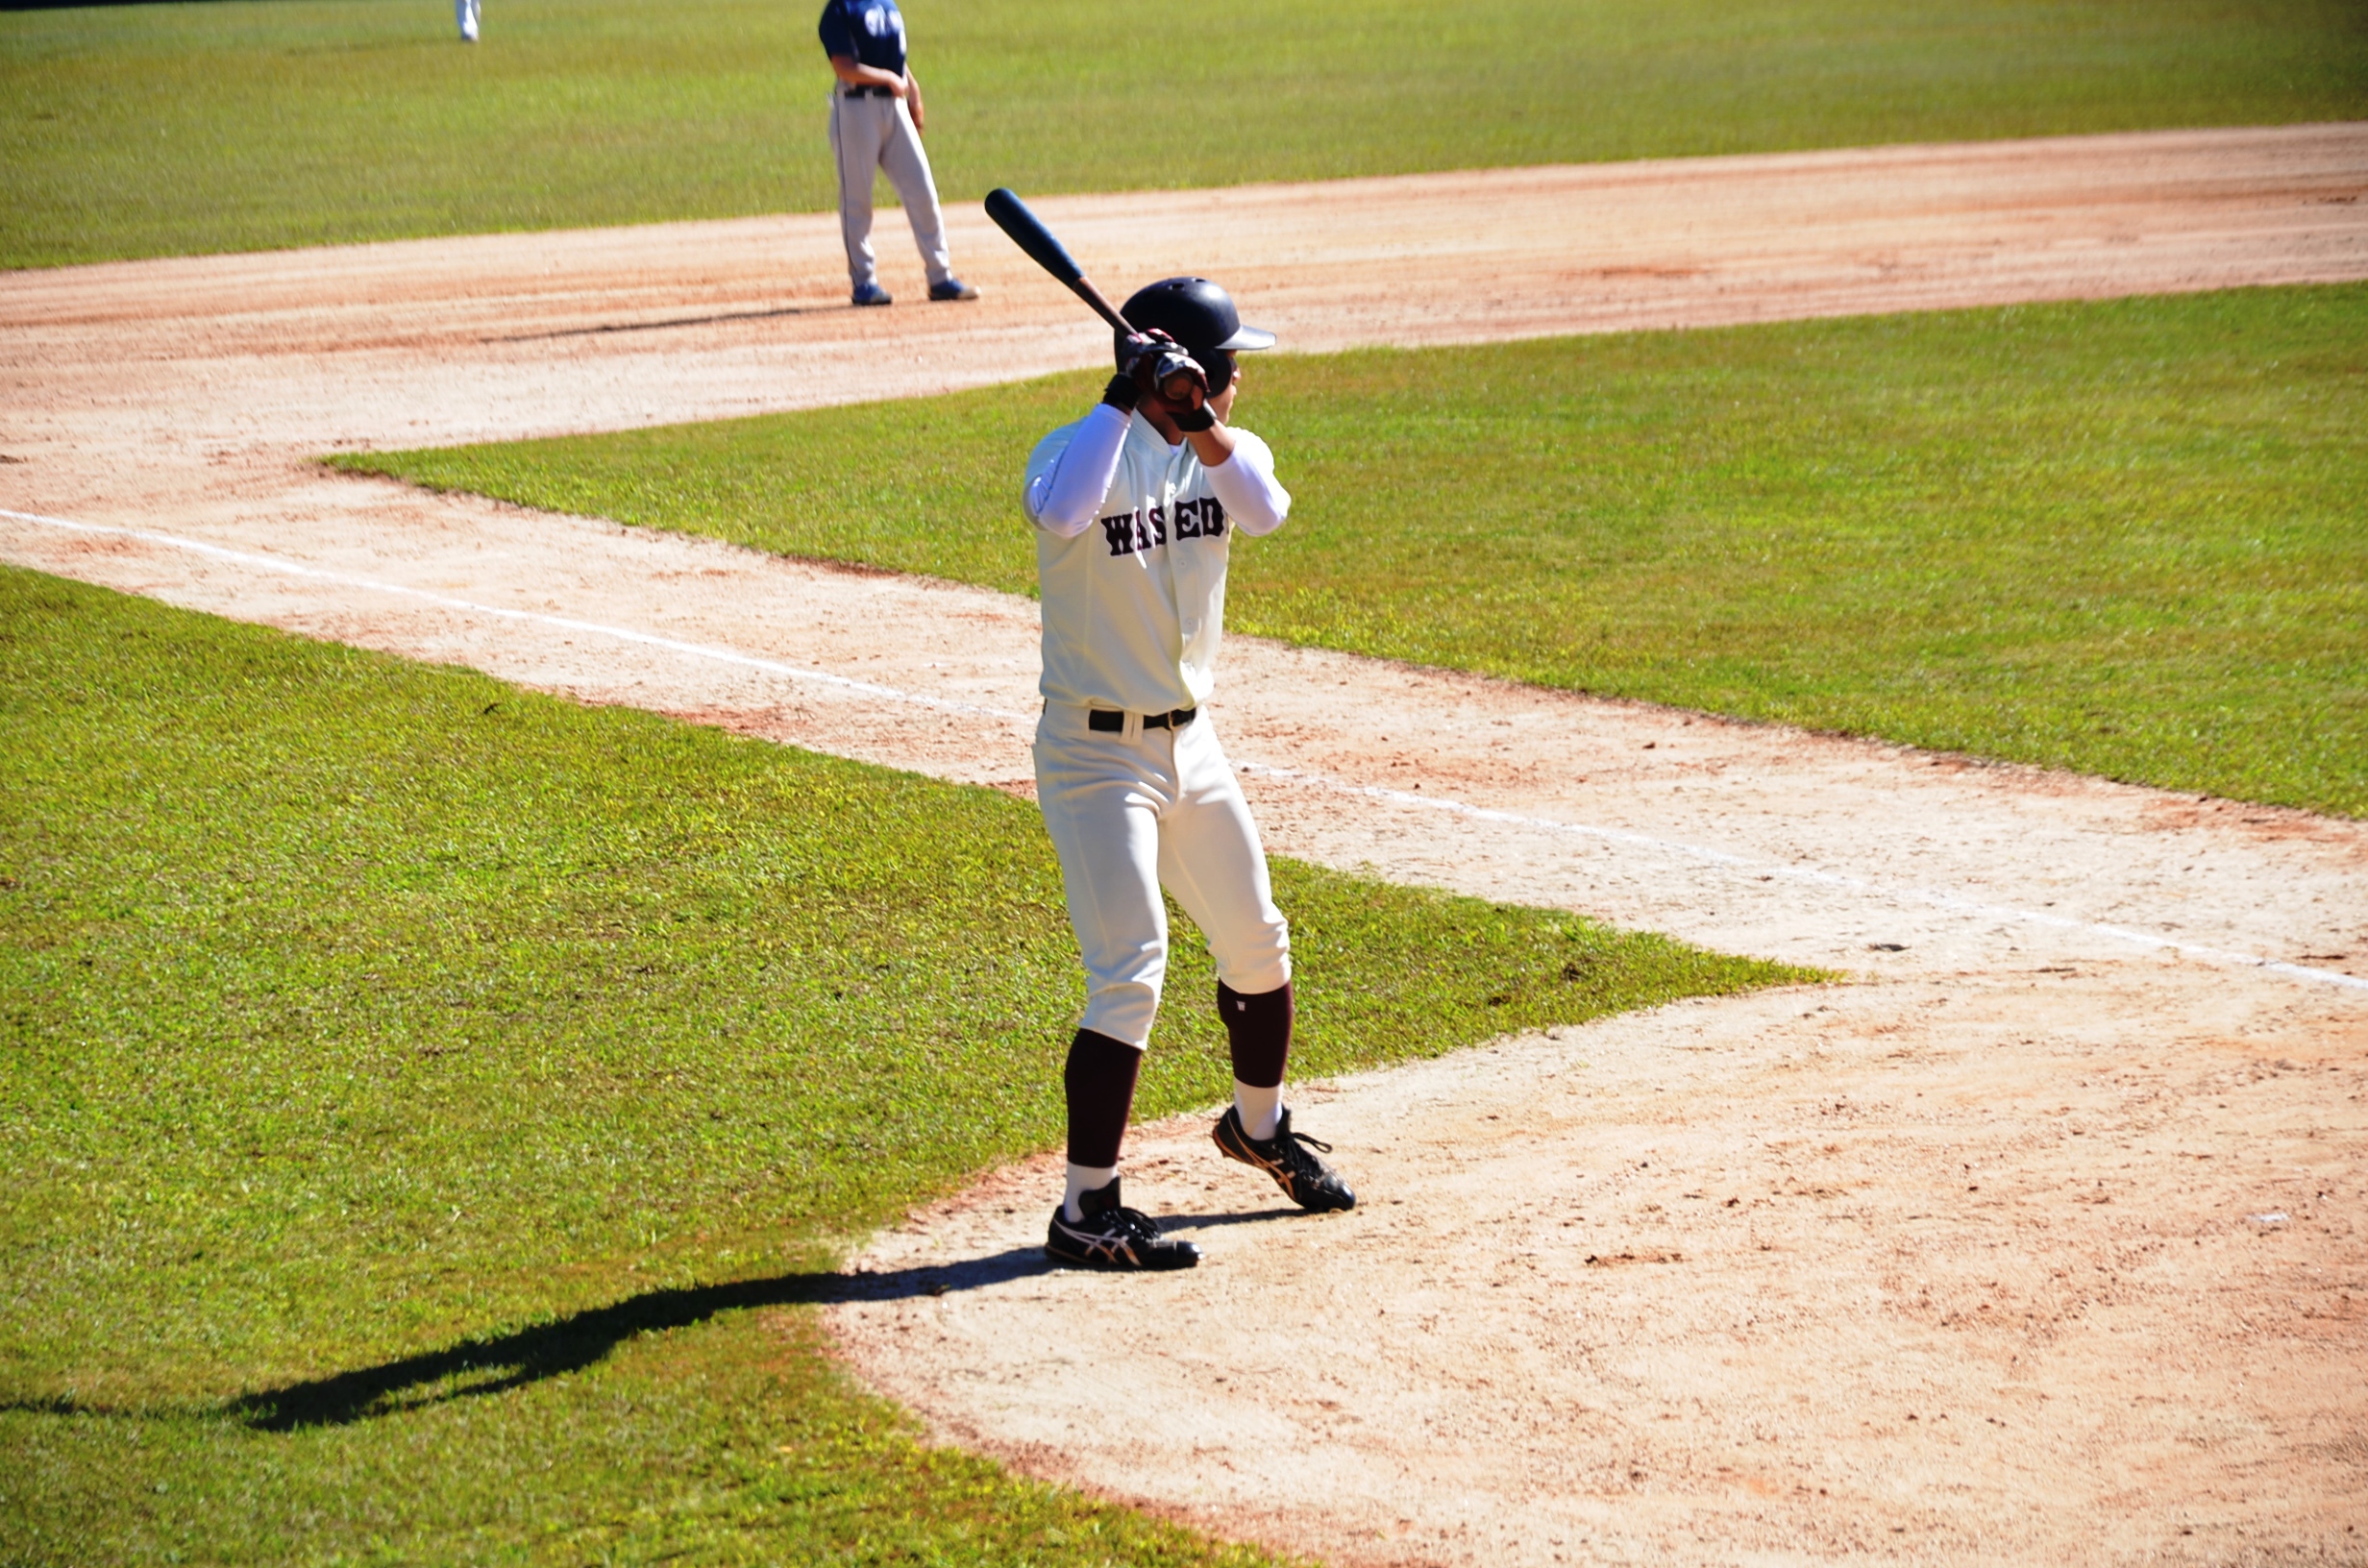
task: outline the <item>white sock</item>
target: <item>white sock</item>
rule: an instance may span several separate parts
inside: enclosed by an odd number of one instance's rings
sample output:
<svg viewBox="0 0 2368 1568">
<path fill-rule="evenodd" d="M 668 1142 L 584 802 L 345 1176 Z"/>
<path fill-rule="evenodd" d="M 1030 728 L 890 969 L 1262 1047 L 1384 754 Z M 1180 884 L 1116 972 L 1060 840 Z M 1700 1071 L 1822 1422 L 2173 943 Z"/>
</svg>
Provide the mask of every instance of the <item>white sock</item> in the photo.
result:
<svg viewBox="0 0 2368 1568">
<path fill-rule="evenodd" d="M 1080 1202 L 1081 1193 L 1105 1187 L 1118 1176 L 1117 1167 L 1088 1167 L 1072 1163 L 1067 1165 L 1067 1190 L 1063 1207 L 1064 1216 L 1073 1223 L 1080 1222 L 1083 1217 Z"/>
<path fill-rule="evenodd" d="M 1253 1139 L 1263 1141 L 1274 1136 L 1282 1101 L 1282 1089 L 1280 1085 L 1265 1088 L 1249 1086 L 1237 1079 L 1234 1083 L 1234 1102 L 1245 1131 Z"/>
</svg>

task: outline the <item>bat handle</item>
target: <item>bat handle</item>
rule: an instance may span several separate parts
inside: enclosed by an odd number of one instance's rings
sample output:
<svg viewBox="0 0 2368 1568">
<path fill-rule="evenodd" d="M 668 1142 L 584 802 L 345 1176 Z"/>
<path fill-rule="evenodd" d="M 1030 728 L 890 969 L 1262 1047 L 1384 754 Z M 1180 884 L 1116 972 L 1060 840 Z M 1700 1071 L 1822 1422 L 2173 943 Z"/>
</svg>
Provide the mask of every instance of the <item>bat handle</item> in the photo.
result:
<svg viewBox="0 0 2368 1568">
<path fill-rule="evenodd" d="M 1121 313 L 1084 274 L 1080 273 L 1071 285 L 1073 291 L 1118 331 L 1131 335 L 1135 331 Z"/>
</svg>

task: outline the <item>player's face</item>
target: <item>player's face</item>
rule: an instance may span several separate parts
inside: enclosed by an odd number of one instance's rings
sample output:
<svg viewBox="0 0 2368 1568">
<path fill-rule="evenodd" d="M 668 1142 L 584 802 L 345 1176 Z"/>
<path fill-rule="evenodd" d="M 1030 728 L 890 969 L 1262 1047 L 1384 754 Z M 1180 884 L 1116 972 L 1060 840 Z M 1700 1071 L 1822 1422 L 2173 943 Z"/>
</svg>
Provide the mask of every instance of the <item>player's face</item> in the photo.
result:
<svg viewBox="0 0 2368 1568">
<path fill-rule="evenodd" d="M 1208 408 L 1221 423 L 1230 423 L 1230 413 L 1243 382 L 1244 376 L 1240 361 L 1237 356 L 1234 375 L 1223 390 L 1208 400 Z"/>
</svg>

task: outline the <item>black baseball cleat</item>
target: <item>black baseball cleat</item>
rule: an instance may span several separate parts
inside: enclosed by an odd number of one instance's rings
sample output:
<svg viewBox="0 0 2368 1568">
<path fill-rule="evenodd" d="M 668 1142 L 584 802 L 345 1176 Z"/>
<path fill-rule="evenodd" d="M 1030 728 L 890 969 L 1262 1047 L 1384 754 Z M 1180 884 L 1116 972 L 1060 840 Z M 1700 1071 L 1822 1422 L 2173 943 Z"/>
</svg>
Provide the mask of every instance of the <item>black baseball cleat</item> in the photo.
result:
<svg viewBox="0 0 2368 1568">
<path fill-rule="evenodd" d="M 1065 1204 L 1056 1207 L 1048 1227 L 1046 1252 L 1054 1262 L 1107 1269 L 1157 1271 L 1196 1267 L 1200 1260 L 1200 1250 L 1192 1242 L 1165 1237 L 1150 1216 L 1120 1204 L 1120 1178 L 1114 1178 L 1107 1186 L 1079 1194 L 1082 1219 L 1073 1223 L 1065 1217 Z"/>
<path fill-rule="evenodd" d="M 1224 1156 L 1265 1171 L 1296 1205 L 1311 1213 L 1345 1211 L 1355 1207 L 1354 1191 L 1315 1151 L 1332 1152 L 1329 1144 L 1291 1129 L 1289 1109 L 1280 1111 L 1273 1138 L 1262 1140 L 1248 1138 L 1236 1107 L 1229 1105 L 1213 1129 L 1213 1139 Z"/>
</svg>

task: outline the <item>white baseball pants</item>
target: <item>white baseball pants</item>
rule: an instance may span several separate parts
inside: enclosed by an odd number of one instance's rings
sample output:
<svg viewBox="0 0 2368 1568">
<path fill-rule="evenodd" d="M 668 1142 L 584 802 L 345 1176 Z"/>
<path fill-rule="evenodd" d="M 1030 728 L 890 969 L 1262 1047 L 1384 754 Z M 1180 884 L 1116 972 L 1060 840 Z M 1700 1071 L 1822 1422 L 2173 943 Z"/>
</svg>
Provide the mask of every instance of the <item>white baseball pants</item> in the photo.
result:
<svg viewBox="0 0 2368 1568">
<path fill-rule="evenodd" d="M 904 100 L 880 96 L 854 97 L 833 90 L 830 135 L 839 180 L 842 230 L 851 282 L 856 288 L 877 282 L 876 255 L 872 244 L 874 172 L 884 170 L 901 201 L 931 285 L 953 276 L 931 169 Z"/>
<path fill-rule="evenodd" d="M 1034 754 L 1040 807 L 1061 862 L 1069 912 L 1090 978 L 1082 1028 L 1142 1048 L 1149 1039 L 1166 972 L 1169 932 L 1161 890 L 1165 885 L 1206 935 L 1221 981 L 1244 993 L 1271 992 L 1291 980 L 1288 925 L 1272 900 L 1268 868 L 1255 823 L 1206 712 L 1180 729 L 1147 728 L 1131 713 L 1120 732 L 1092 731 L 1083 707 L 1050 703 L 1038 726 Z"/>
</svg>

